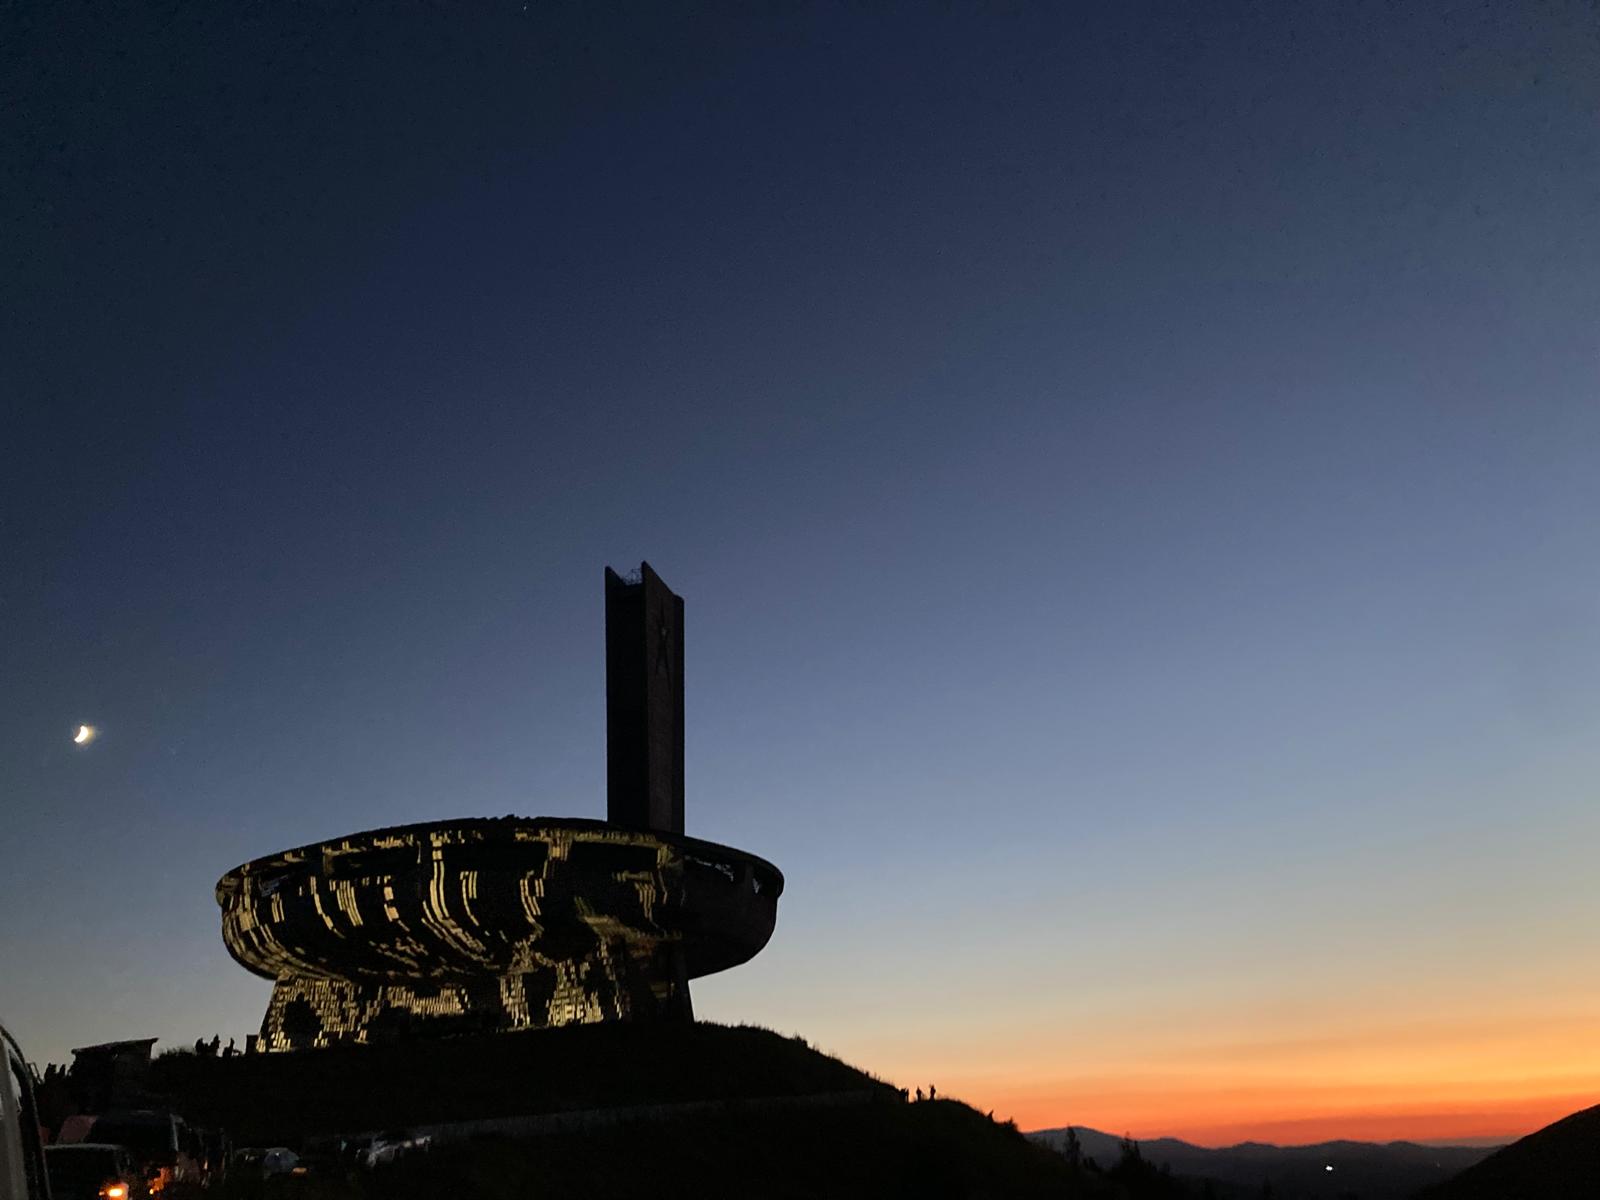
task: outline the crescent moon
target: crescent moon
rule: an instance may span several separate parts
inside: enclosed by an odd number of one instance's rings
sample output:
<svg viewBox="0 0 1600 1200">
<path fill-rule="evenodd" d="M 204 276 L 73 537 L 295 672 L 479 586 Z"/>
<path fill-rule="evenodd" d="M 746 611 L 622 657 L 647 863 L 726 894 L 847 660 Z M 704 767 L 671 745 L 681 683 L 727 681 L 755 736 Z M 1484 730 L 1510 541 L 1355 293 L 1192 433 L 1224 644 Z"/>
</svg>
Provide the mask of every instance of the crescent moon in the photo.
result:
<svg viewBox="0 0 1600 1200">
<path fill-rule="evenodd" d="M 95 727 L 85 724 L 79 726 L 77 731 L 73 738 L 74 742 L 79 745 L 85 745 L 92 741 L 97 735 L 97 731 Z"/>
</svg>

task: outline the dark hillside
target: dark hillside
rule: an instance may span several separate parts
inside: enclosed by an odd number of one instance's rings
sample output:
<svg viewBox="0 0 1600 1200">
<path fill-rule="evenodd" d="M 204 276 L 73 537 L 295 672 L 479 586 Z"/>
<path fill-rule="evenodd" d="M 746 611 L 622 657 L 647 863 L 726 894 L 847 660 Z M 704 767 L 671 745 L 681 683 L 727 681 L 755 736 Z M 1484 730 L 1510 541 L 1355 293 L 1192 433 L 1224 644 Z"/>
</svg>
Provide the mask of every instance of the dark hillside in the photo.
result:
<svg viewBox="0 0 1600 1200">
<path fill-rule="evenodd" d="M 719 1101 L 862 1093 L 898 1098 L 898 1090 L 808 1046 L 804 1041 L 754 1027 L 705 1024 L 617 1024 L 574 1026 L 519 1034 L 414 1041 L 403 1044 L 217 1058 L 171 1053 L 155 1061 L 155 1083 L 176 1108 L 198 1124 L 229 1129 L 237 1144 L 296 1144 L 307 1136 L 553 1113 Z"/>
<path fill-rule="evenodd" d="M 1600 1195 L 1600 1105 L 1570 1115 L 1502 1149 L 1447 1182 L 1422 1193 L 1418 1200 L 1573 1200 Z"/>
<path fill-rule="evenodd" d="M 607 1200 L 611 1198 L 800 1200 L 905 1197 L 920 1200 L 1070 1200 L 1074 1197 L 1130 1196 L 1109 1186 L 1088 1191 L 1075 1187 L 1061 1156 L 1031 1144 L 1013 1129 L 958 1103 L 945 1101 L 904 1104 L 897 1102 L 851 1106 L 698 1114 L 674 1120 L 644 1121 L 524 1139 L 488 1139 L 445 1146 L 389 1168 L 330 1180 L 304 1180 L 281 1194 L 311 1200 L 548 1200 Z M 262 1194 L 237 1185 L 218 1196 L 233 1200 Z"/>
<path fill-rule="evenodd" d="M 1052 1197 L 1061 1200 L 1177 1200 L 1204 1194 L 1130 1152 L 1094 1167 L 1078 1164 L 954 1100 L 905 1103 L 904 1092 L 793 1039 L 751 1026 L 619 1025 L 571 1027 L 525 1034 L 230 1058 L 169 1054 L 157 1062 L 159 1081 L 178 1108 L 199 1125 L 228 1131 L 236 1146 L 283 1144 L 310 1150 L 318 1136 L 404 1128 L 432 1132 L 432 1150 L 370 1171 L 347 1159 L 317 1157 L 311 1175 L 271 1183 L 239 1176 L 212 1191 L 218 1200 L 482 1200 L 576 1197 L 915 1197 L 919 1200 Z"/>
</svg>

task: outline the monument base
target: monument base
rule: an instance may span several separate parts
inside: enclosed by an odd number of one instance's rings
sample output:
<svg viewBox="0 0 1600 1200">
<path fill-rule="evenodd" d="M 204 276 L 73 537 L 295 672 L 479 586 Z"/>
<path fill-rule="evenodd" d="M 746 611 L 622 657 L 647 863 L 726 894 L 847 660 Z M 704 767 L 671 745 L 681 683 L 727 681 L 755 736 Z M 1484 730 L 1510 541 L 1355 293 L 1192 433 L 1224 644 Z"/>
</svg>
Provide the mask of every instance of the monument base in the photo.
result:
<svg viewBox="0 0 1600 1200">
<path fill-rule="evenodd" d="M 540 970 L 454 983 L 376 983 L 287 975 L 277 981 L 260 1030 L 260 1051 L 291 1051 L 350 1044 L 374 1044 L 417 1037 L 507 1032 L 609 1021 L 693 1020 L 690 996 L 676 948 L 669 945 L 647 960 L 624 947 L 606 946 L 587 960 L 558 963 Z"/>
</svg>

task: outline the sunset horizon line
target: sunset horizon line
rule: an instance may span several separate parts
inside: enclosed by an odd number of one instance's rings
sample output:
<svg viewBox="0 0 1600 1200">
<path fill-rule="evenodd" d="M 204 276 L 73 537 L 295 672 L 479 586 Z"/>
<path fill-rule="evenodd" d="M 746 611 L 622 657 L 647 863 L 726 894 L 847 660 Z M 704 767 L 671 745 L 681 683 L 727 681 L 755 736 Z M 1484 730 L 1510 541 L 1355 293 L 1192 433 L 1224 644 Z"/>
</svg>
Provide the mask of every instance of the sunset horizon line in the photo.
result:
<svg viewBox="0 0 1600 1200">
<path fill-rule="evenodd" d="M 1172 1138 L 1203 1149 L 1220 1150 L 1251 1143 L 1287 1148 L 1305 1147 L 1343 1141 L 1379 1145 L 1402 1143 L 1436 1147 L 1455 1146 L 1485 1147 L 1509 1145 L 1569 1116 L 1600 1104 L 1600 1098 L 1587 1093 L 1494 1111 L 1433 1110 L 1408 1113 L 1333 1114 L 1261 1120 L 1242 1120 L 1199 1125 L 1182 1122 L 1063 1120 L 1012 1118 L 1025 1133 L 1032 1134 L 1073 1128 L 1145 1142 Z"/>
</svg>

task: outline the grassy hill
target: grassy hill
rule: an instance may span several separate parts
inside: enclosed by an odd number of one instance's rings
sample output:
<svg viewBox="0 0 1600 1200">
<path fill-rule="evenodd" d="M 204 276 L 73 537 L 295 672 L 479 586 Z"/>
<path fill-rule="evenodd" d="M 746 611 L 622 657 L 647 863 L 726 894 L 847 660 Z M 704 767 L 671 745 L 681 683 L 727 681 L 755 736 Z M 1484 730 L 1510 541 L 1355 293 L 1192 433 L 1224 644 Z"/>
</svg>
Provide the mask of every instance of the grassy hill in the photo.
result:
<svg viewBox="0 0 1600 1200">
<path fill-rule="evenodd" d="M 1600 1195 L 1600 1105 L 1571 1115 L 1503 1148 L 1444 1184 L 1423 1192 L 1419 1200 L 1559 1200 Z"/>
<path fill-rule="evenodd" d="M 914 1197 L 920 1200 L 1054 1197 L 1058 1200 L 1154 1200 L 1203 1195 L 1135 1156 L 1094 1168 L 1074 1166 L 1053 1150 L 954 1100 L 908 1103 L 899 1089 L 791 1038 L 754 1027 L 619 1024 L 571 1027 L 534 1033 L 223 1059 L 171 1053 L 155 1064 L 159 1088 L 196 1124 L 228 1130 L 235 1145 L 300 1144 L 330 1134 L 447 1125 L 432 1151 L 371 1172 L 328 1162 L 325 1174 L 264 1184 L 242 1177 L 212 1191 L 217 1200 L 441 1200 L 486 1200 L 630 1197 Z M 460 1124 L 521 1117 L 512 1130 Z"/>
<path fill-rule="evenodd" d="M 488 1139 L 445 1146 L 390 1167 L 340 1178 L 298 1181 L 281 1194 L 307 1200 L 495 1200 L 603 1200 L 646 1196 L 659 1200 L 747 1197 L 776 1200 L 914 1197 L 918 1200 L 1060 1200 L 1090 1194 L 1074 1189 L 1061 1156 L 1031 1144 L 1014 1130 L 954 1101 L 902 1103 L 769 1111 L 698 1113 L 679 1119 L 644 1121 L 521 1139 Z M 262 1189 L 236 1183 L 220 1197 L 259 1197 Z"/>
<path fill-rule="evenodd" d="M 804 1041 L 746 1025 L 617 1023 L 576 1026 L 518 1034 L 412 1041 L 404 1044 L 218 1058 L 179 1053 L 162 1056 L 154 1065 L 154 1085 L 196 1123 L 229 1130 L 236 1144 L 297 1144 L 307 1136 L 576 1111 L 844 1093 L 900 1094 L 884 1082 L 810 1048 Z"/>
</svg>

